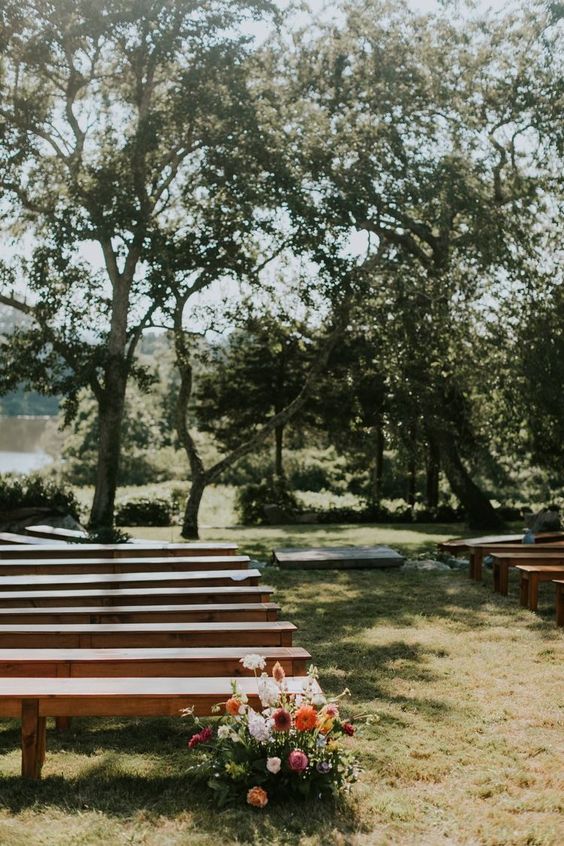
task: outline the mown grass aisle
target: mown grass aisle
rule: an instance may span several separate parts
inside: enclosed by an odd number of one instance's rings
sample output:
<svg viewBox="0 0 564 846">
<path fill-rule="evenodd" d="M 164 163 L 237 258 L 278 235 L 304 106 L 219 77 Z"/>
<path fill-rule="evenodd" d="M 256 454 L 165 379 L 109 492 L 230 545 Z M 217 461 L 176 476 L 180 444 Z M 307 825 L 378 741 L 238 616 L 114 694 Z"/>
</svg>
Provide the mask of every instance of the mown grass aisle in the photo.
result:
<svg viewBox="0 0 564 846">
<path fill-rule="evenodd" d="M 562 745 L 562 637 L 549 610 L 550 590 L 544 591 L 544 614 L 537 616 L 518 608 L 513 587 L 508 599 L 492 596 L 489 586 L 472 584 L 463 573 L 369 572 L 283 572 L 269 568 L 263 580 L 274 584 L 285 616 L 301 626 L 295 643 L 307 646 L 319 666 L 322 684 L 331 694 L 350 687 L 353 715 L 374 710 L 380 722 L 361 731 L 354 742 L 366 769 L 350 800 L 335 809 L 323 804 L 272 806 L 261 813 L 247 807 L 218 812 L 201 788 L 187 778 L 186 726 L 179 720 L 140 722 L 80 720 L 67 738 L 51 734 L 44 782 L 25 786 L 19 779 L 18 733 L 15 724 L 0 724 L 0 844 L 55 846 L 62 844 L 142 844 L 146 846 L 214 846 L 218 844 L 291 844 L 344 846 L 470 844 L 493 846 L 555 846 L 563 841 L 558 814 L 561 799 Z"/>
</svg>

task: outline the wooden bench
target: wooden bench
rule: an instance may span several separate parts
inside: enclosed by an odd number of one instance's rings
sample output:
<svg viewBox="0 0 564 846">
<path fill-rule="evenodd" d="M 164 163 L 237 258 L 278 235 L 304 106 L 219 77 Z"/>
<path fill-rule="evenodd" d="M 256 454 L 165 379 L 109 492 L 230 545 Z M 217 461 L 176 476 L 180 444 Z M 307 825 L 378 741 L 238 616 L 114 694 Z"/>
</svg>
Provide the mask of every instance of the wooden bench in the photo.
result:
<svg viewBox="0 0 564 846">
<path fill-rule="evenodd" d="M 180 588 L 158 587 L 154 588 L 100 589 L 88 588 L 84 590 L 44 591 L 2 591 L 0 581 L 0 608 L 23 608 L 100 606 L 113 607 L 117 605 L 142 606 L 149 605 L 221 603 L 236 603 L 270 602 L 273 591 L 272 586 L 256 585 L 213 587 L 214 586 Z"/>
<path fill-rule="evenodd" d="M 249 585 L 257 585 L 260 578 L 260 571 L 253 569 L 247 570 L 226 570 L 210 571 L 104 574 L 86 574 L 60 575 L 6 576 L 0 577 L 0 592 L 36 590 L 63 591 L 70 589 L 83 589 L 89 587 L 97 589 L 161 587 L 193 587 Z"/>
<path fill-rule="evenodd" d="M 95 688 L 90 679 L 68 678 L 0 678 L 0 718 L 21 718 L 22 777 L 40 779 L 46 748 L 46 719 L 50 717 L 177 717 L 184 708 L 193 708 L 196 714 L 202 716 L 211 714 L 214 705 L 226 701 L 231 694 L 230 680 L 226 678 L 112 678 L 98 679 Z M 240 690 L 248 696 L 251 706 L 260 708 L 256 678 L 239 678 L 237 682 Z M 304 677 L 290 677 L 286 680 L 290 694 L 297 694 L 303 691 Z"/>
<path fill-rule="evenodd" d="M 495 553 L 501 543 L 509 551 L 523 549 L 522 534 L 517 535 L 494 535 L 475 538 L 454 539 L 437 544 L 439 550 L 455 555 L 463 553 L 470 555 L 469 578 L 479 581 L 482 579 L 482 569 L 483 559 L 486 555 Z M 564 545 L 564 532 L 556 531 L 535 534 L 535 544 L 560 544 Z"/>
<path fill-rule="evenodd" d="M 179 544 L 151 542 L 140 542 L 133 545 L 129 544 L 85 544 L 65 543 L 55 544 L 46 540 L 24 538 L 25 542 L 14 544 L 3 544 L 0 535 L 0 558 L 18 559 L 25 558 L 59 558 L 63 557 L 76 558 L 110 558 L 152 556 L 197 556 L 220 555 L 235 555 L 238 547 L 235 543 L 201 543 Z"/>
<path fill-rule="evenodd" d="M 522 546 L 519 552 L 498 552 L 492 553 L 493 559 L 493 574 L 494 590 L 503 595 L 507 595 L 508 591 L 509 573 L 509 569 L 519 565 L 536 564 L 564 564 L 564 548 L 560 552 L 544 551 L 536 551 L 534 547 L 527 553 Z"/>
<path fill-rule="evenodd" d="M 481 581 L 482 577 L 483 564 L 483 560 L 486 555 L 495 555 L 502 552 L 521 552 L 534 549 L 537 552 L 553 552 L 564 548 L 564 540 L 560 538 L 549 542 L 545 541 L 532 544 L 514 543 L 478 544 L 470 548 L 470 577 L 477 581 Z"/>
<path fill-rule="evenodd" d="M 140 648 L 72 649 L 0 649 L 0 677 L 65 677 L 88 678 L 119 677 L 192 677 L 246 676 L 254 674 L 242 667 L 241 660 L 249 652 L 246 647 L 224 647 Z M 305 675 L 311 656 L 303 647 L 257 647 L 254 651 L 266 659 L 266 672 L 270 673 L 275 663 L 279 661 L 287 676 Z"/>
<path fill-rule="evenodd" d="M 198 570 L 219 570 L 244 569 L 248 568 L 250 560 L 248 556 L 230 555 L 228 556 L 193 556 L 145 557 L 85 559 L 78 557 L 60 560 L 55 558 L 43 559 L 32 558 L 23 560 L 0 559 L 0 577 L 7 575 L 36 575 L 94 573 L 125 573 L 187 571 Z"/>
<path fill-rule="evenodd" d="M 564 565 L 536 564 L 538 565 L 517 565 L 516 568 L 520 575 L 520 602 L 521 606 L 526 607 L 530 610 L 536 611 L 538 606 L 538 588 L 540 582 L 552 581 L 560 576 L 564 576 Z"/>
<path fill-rule="evenodd" d="M 0 648 L 94 648 L 149 647 L 156 648 L 188 646 L 212 647 L 225 645 L 253 647 L 268 646 L 292 646 L 292 637 L 296 627 L 287 621 L 251 622 L 169 623 L 77 624 L 0 624 Z"/>
<path fill-rule="evenodd" d="M 117 606 L 110 608 L 102 606 L 83 607 L 19 608 L 0 608 L 0 624 L 51 624 L 114 623 L 199 622 L 272 621 L 277 619 L 280 608 L 277 604 L 271 602 L 261 603 L 185 604 L 177 605 L 131 606 Z"/>
</svg>

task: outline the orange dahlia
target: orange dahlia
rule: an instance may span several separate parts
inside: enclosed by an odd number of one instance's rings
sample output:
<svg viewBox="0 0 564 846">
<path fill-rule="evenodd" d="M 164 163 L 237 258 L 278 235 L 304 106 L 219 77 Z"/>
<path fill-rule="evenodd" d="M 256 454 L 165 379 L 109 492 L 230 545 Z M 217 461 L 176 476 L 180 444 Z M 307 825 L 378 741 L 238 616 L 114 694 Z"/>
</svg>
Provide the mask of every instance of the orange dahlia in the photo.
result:
<svg viewBox="0 0 564 846">
<path fill-rule="evenodd" d="M 294 721 L 296 728 L 300 731 L 305 731 L 315 729 L 317 722 L 317 713 L 314 707 L 310 705 L 303 705 L 295 712 Z"/>
<path fill-rule="evenodd" d="M 247 803 L 253 806 L 261 808 L 265 807 L 268 802 L 268 795 L 264 789 L 258 786 L 255 786 L 248 791 L 247 796 Z"/>
</svg>

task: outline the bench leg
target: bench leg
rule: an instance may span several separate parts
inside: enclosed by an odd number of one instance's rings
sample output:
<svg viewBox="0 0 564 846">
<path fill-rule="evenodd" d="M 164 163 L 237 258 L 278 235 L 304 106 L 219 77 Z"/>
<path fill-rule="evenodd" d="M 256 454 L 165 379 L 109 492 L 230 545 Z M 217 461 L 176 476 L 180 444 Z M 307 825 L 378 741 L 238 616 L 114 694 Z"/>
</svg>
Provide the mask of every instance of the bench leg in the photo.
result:
<svg viewBox="0 0 564 846">
<path fill-rule="evenodd" d="M 558 626 L 564 626 L 564 591 L 560 585 L 556 585 L 556 622 Z"/>
<path fill-rule="evenodd" d="M 482 581 L 482 574 L 483 554 L 481 550 L 477 549 L 471 553 L 471 578 L 477 581 Z"/>
<path fill-rule="evenodd" d="M 538 597 L 539 579 L 538 574 L 531 572 L 529 580 L 528 605 L 529 610 L 536 611 L 538 606 Z"/>
<path fill-rule="evenodd" d="M 529 595 L 529 579 L 527 573 L 521 573 L 520 580 L 520 605 L 523 607 L 528 607 Z"/>
<path fill-rule="evenodd" d="M 500 569 L 500 565 L 498 561 L 494 561 L 493 566 L 493 584 L 494 592 L 499 593 L 501 592 L 500 585 L 500 580 L 501 576 Z"/>
<path fill-rule="evenodd" d="M 39 779 L 45 755 L 46 743 L 46 721 L 44 717 L 39 717 L 39 705 L 38 700 L 22 700 L 21 723 L 22 769 L 22 777 L 35 780 Z"/>
<path fill-rule="evenodd" d="M 505 563 L 500 564 L 499 585 L 499 591 L 501 595 L 508 596 L 509 569 L 509 564 Z"/>
</svg>

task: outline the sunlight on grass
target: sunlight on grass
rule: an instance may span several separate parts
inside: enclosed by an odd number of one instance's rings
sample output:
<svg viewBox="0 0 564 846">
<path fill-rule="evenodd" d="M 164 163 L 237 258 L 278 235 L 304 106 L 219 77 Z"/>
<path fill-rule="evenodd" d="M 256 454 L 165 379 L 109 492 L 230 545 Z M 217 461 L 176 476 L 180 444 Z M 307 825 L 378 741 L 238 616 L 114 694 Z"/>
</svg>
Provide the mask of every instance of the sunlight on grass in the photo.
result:
<svg viewBox="0 0 564 846">
<path fill-rule="evenodd" d="M 380 721 L 361 729 L 353 741 L 365 770 L 351 797 L 336 806 L 317 804 L 272 805 L 263 813 L 242 806 L 218 812 L 206 791 L 188 777 L 187 726 L 182 720 L 77 720 L 70 734 L 58 736 L 50 729 L 44 782 L 24 785 L 17 776 L 19 761 L 17 724 L 0 724 L 0 844 L 141 844 L 145 846 L 215 846 L 219 843 L 327 846 L 437 846 L 443 844 L 498 846 L 559 846 L 563 839 L 558 814 L 562 809 L 561 756 L 562 632 L 554 627 L 550 592 L 544 591 L 540 617 L 517 607 L 513 582 L 508 600 L 491 594 L 489 585 L 475 585 L 462 573 L 369 572 L 286 572 L 267 567 L 264 580 L 274 584 L 286 617 L 299 624 L 296 644 L 308 647 L 320 669 L 322 686 L 332 694 L 348 686 L 353 694 L 347 709 L 352 718 L 373 711 Z"/>
</svg>

